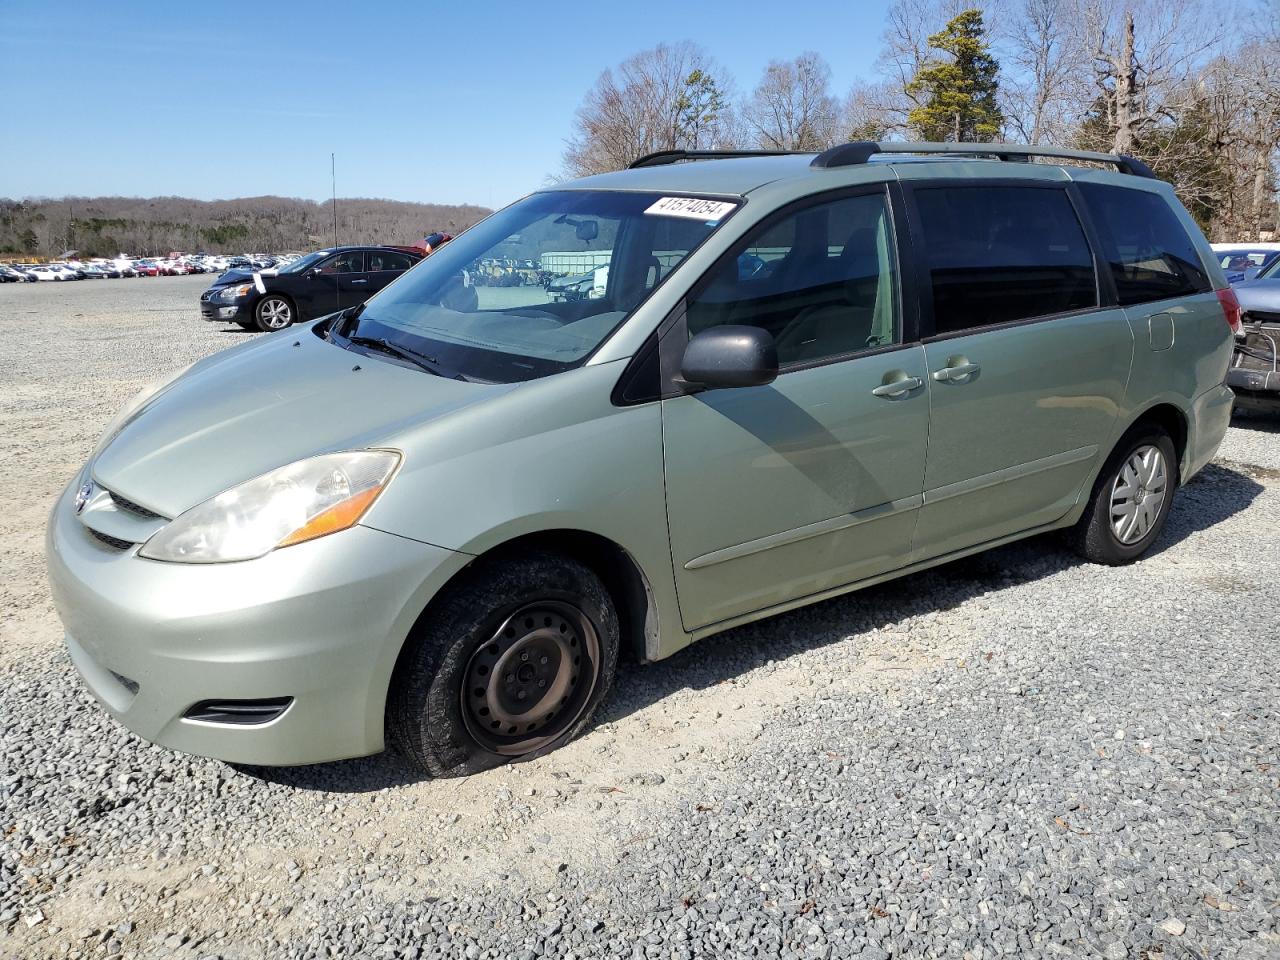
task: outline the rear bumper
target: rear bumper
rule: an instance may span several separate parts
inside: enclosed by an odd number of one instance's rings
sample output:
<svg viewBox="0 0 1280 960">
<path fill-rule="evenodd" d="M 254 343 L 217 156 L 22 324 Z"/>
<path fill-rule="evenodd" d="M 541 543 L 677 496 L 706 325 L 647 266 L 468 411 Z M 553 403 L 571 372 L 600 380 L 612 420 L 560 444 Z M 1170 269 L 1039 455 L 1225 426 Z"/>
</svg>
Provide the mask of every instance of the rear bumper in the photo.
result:
<svg viewBox="0 0 1280 960">
<path fill-rule="evenodd" d="M 120 551 L 96 541 L 74 517 L 70 488 L 54 507 L 47 538 L 48 571 L 55 605 L 66 629 L 68 653 L 89 690 L 108 712 L 143 739 L 181 751 L 236 762 L 267 765 L 307 764 L 369 754 L 383 750 L 383 716 L 387 686 L 399 649 L 427 599 L 470 557 L 361 526 L 246 562 L 204 565 L 161 563 L 138 558 L 134 547 Z M 285 712 L 266 723 L 247 725 L 189 719 L 186 713 L 200 701 L 247 700 L 293 698 Z"/>
<path fill-rule="evenodd" d="M 1186 450 L 1184 454 L 1180 480 L 1185 483 L 1214 458 L 1230 423 L 1234 394 L 1225 384 L 1217 384 L 1195 398 L 1192 404 L 1192 414 Z"/>
</svg>

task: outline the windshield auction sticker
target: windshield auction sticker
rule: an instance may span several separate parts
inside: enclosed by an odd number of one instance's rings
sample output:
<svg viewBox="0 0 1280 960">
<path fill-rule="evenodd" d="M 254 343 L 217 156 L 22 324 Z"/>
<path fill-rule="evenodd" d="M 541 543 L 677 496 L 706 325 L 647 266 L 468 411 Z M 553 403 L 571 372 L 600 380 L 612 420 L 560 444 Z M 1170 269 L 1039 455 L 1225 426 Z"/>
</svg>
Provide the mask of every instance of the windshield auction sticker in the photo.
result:
<svg viewBox="0 0 1280 960">
<path fill-rule="evenodd" d="M 643 212 L 649 215 L 672 216 L 711 222 L 717 222 L 734 209 L 735 203 L 700 198 L 680 197 L 662 197 Z"/>
</svg>

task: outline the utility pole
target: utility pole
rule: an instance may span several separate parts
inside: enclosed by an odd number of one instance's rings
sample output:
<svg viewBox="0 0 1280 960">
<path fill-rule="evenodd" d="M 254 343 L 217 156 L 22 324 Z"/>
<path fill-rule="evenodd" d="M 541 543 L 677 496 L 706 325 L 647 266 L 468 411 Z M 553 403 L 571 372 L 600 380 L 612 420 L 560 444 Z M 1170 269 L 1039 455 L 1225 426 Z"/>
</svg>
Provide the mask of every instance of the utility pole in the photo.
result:
<svg viewBox="0 0 1280 960">
<path fill-rule="evenodd" d="M 332 196 L 333 218 L 334 242 L 336 247 L 338 244 L 338 224 L 336 200 L 336 173 L 335 154 L 331 151 L 331 182 Z"/>
</svg>

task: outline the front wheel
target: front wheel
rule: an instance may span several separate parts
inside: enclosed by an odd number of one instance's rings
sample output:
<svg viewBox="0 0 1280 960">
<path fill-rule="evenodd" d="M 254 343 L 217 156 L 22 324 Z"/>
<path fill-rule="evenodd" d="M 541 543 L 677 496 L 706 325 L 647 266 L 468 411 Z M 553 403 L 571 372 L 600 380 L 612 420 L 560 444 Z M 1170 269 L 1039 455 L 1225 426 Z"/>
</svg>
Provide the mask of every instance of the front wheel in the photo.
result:
<svg viewBox="0 0 1280 960">
<path fill-rule="evenodd" d="M 254 313 L 255 322 L 258 328 L 264 332 L 269 332 L 286 328 L 294 321 L 294 308 L 292 303 L 284 297 L 273 295 L 267 295 L 258 301 Z"/>
<path fill-rule="evenodd" d="M 1120 565 L 1132 562 L 1146 552 L 1157 540 L 1166 522 L 1178 481 L 1178 469 L 1174 444 L 1165 429 L 1152 425 L 1143 425 L 1130 431 L 1117 446 L 1098 479 L 1088 506 L 1071 535 L 1072 545 L 1081 556 L 1095 564 Z"/>
<path fill-rule="evenodd" d="M 446 590 L 409 637 L 392 681 L 386 709 L 387 738 L 413 765 L 434 776 L 462 775 L 545 754 L 568 742 L 581 731 L 605 696 L 613 678 L 619 650 L 619 627 L 612 599 L 598 577 L 582 564 L 558 554 L 539 552 L 483 562 Z"/>
</svg>

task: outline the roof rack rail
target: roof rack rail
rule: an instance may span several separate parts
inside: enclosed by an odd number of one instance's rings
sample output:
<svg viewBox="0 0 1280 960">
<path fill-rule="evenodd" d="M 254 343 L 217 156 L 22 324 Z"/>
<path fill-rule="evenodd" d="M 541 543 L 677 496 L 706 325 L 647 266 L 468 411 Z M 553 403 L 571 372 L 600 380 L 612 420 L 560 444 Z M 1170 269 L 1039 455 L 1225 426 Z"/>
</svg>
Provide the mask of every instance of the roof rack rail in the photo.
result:
<svg viewBox="0 0 1280 960">
<path fill-rule="evenodd" d="M 640 157 L 629 164 L 627 169 L 664 165 L 687 160 L 717 159 L 792 155 L 799 153 L 812 153 L 812 151 L 762 150 L 686 150 L 678 149 L 653 152 Z"/>
<path fill-rule="evenodd" d="M 833 147 L 817 155 L 810 164 L 816 168 L 835 168 L 867 163 L 873 155 L 894 153 L 922 154 L 993 156 L 1002 161 L 1027 161 L 1033 157 L 1081 160 L 1114 165 L 1123 173 L 1155 180 L 1154 172 L 1143 162 L 1131 156 L 1028 145 L 995 143 L 878 142 L 856 141 Z"/>
</svg>

